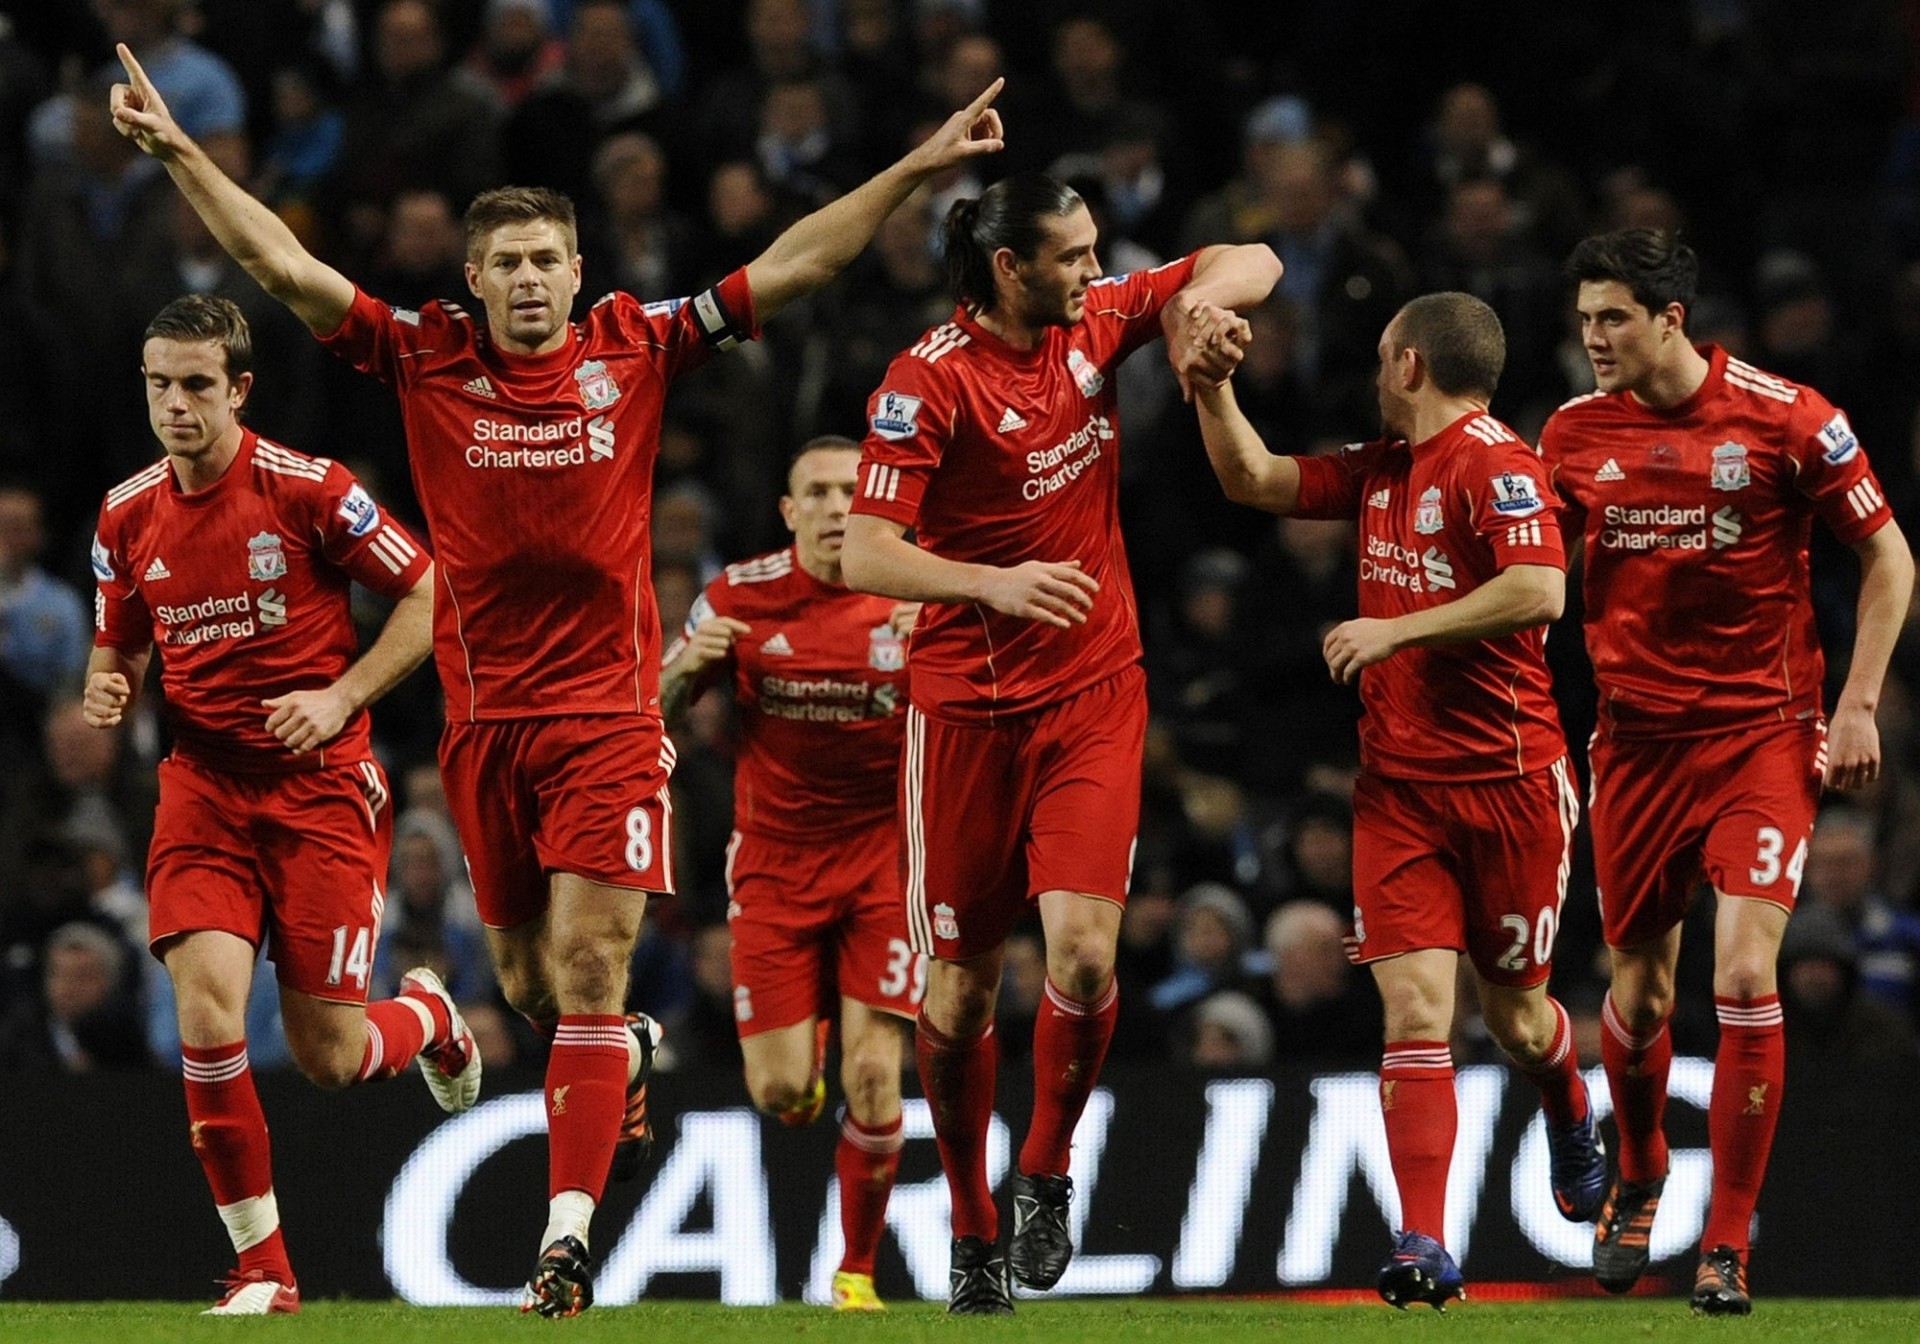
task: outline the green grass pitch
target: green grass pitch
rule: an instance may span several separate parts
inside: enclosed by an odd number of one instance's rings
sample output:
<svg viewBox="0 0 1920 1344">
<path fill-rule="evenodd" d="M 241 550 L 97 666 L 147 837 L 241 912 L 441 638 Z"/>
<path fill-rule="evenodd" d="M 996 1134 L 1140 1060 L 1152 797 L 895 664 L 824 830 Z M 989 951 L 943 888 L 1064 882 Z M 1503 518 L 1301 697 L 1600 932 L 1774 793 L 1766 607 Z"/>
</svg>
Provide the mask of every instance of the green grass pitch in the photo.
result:
<svg viewBox="0 0 1920 1344">
<path fill-rule="evenodd" d="M 1229 1341 L 1337 1341 L 1341 1344 L 1422 1341 L 1635 1344 L 1641 1340 L 1809 1341 L 1884 1344 L 1920 1340 L 1920 1300 L 1762 1300 L 1746 1320 L 1692 1318 L 1683 1298 L 1639 1298 L 1550 1303 L 1465 1302 L 1439 1316 L 1423 1307 L 1400 1314 L 1382 1305 L 1312 1306 L 1278 1301 L 1138 1299 L 1120 1302 L 1023 1303 L 1014 1318 L 947 1318 L 938 1304 L 913 1302 L 873 1316 L 843 1316 L 801 1305 L 742 1309 L 680 1301 L 591 1310 L 574 1320 L 551 1322 L 501 1309 L 424 1309 L 395 1304 L 337 1301 L 308 1302 L 300 1316 L 250 1320 L 202 1319 L 192 1303 L 0 1303 L 0 1340 L 37 1344 L 142 1344 L 241 1338 L 303 1344 L 378 1344 L 382 1341 L 461 1344 L 535 1340 L 698 1340 L 700 1344 L 766 1344 L 779 1340 L 962 1344 L 983 1340 L 1044 1344 L 1225 1344 Z"/>
</svg>

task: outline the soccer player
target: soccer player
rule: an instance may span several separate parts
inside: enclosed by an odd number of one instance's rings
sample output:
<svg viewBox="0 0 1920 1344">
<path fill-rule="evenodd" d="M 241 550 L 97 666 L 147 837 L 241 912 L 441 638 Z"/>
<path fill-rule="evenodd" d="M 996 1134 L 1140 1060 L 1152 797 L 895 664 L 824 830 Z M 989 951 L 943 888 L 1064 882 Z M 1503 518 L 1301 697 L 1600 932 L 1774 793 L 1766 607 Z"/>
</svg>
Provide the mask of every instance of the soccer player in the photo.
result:
<svg viewBox="0 0 1920 1344">
<path fill-rule="evenodd" d="M 1200 393 L 1200 422 L 1208 452 L 1229 498 L 1280 514 L 1359 522 L 1360 616 L 1328 632 L 1323 653 L 1335 681 L 1360 684 L 1362 769 L 1354 793 L 1354 922 L 1348 957 L 1371 968 L 1386 1010 L 1380 1101 L 1403 1215 L 1394 1250 L 1377 1277 L 1381 1297 L 1398 1307 L 1465 1296 L 1464 1279 L 1444 1243 L 1445 1196 L 1458 1116 L 1449 1039 L 1460 953 L 1470 958 L 1489 1033 L 1540 1092 L 1550 1142 L 1552 1194 L 1563 1217 L 1591 1222 L 1606 1190 L 1606 1165 L 1565 1010 L 1546 990 L 1580 805 L 1544 659 L 1545 626 L 1562 612 L 1566 560 L 1539 456 L 1487 410 L 1505 362 L 1505 338 L 1494 310 L 1472 295 L 1439 292 L 1410 301 L 1380 337 L 1377 390 L 1386 440 L 1352 446 L 1333 458 L 1270 455 L 1225 386 Z"/>
<path fill-rule="evenodd" d="M 1594 1271 L 1603 1288 L 1627 1292 L 1649 1264 L 1649 1235 L 1669 1167 L 1662 1122 L 1672 1050 L 1668 1029 L 1683 916 L 1702 878 L 1715 890 L 1714 993 L 1720 1033 L 1708 1121 L 1714 1183 L 1691 1302 L 1696 1313 L 1747 1314 L 1749 1230 L 1777 1122 L 1785 1068 L 1775 960 L 1798 890 L 1821 785 L 1847 790 L 1877 778 L 1881 751 L 1873 714 L 1912 588 L 1912 556 L 1846 417 L 1814 390 L 1766 373 L 1686 335 L 1698 277 L 1695 253 L 1668 234 L 1632 229 L 1585 239 L 1566 263 L 1598 389 L 1563 406 L 1544 426 L 1541 447 L 1570 524 L 1584 536 L 1586 638 L 1599 690 L 1599 716 L 1590 755 L 1596 876 L 1612 974 L 1601 1039 L 1618 1132 L 1620 1166 L 1595 1232 Z M 1823 659 L 1809 593 L 1808 542 L 1815 514 L 1860 557 L 1861 577 L 1852 654 L 1830 726 L 1822 717 Z"/>
<path fill-rule="evenodd" d="M 795 1126 L 811 1123 L 823 1110 L 827 1091 L 818 1051 L 826 1042 L 822 987 L 837 985 L 846 1114 L 835 1156 L 845 1253 L 831 1287 L 836 1310 L 881 1310 L 871 1274 L 902 1147 L 900 1084 L 904 1044 L 901 1022 L 913 1018 L 924 989 L 926 959 L 910 950 L 900 883 L 896 793 L 906 705 L 904 641 L 917 608 L 846 588 L 839 558 L 859 460 L 858 443 L 827 435 L 808 442 L 793 459 L 781 513 L 795 540 L 790 547 L 728 567 L 701 594 L 661 676 L 661 701 L 668 720 L 724 676 L 734 688 L 741 738 L 735 781 L 735 825 L 727 861 L 735 1015 L 750 1093 L 757 1108 Z"/>
<path fill-rule="evenodd" d="M 1055 179 L 1026 173 L 952 206 L 943 228 L 955 313 L 893 361 L 875 397 L 841 563 L 852 587 L 928 604 L 914 633 L 902 792 L 909 925 L 914 951 L 933 955 L 915 1050 L 954 1204 L 950 1312 L 1010 1313 L 1008 1269 L 1030 1288 L 1053 1287 L 1070 1261 L 1070 1138 L 1099 1073 L 1115 1020 L 1114 954 L 1137 825 L 1146 708 L 1137 616 L 1116 514 L 1119 479 L 1115 367 L 1164 328 L 1184 387 L 1224 376 L 1240 356 L 1247 326 L 1230 310 L 1259 303 L 1277 280 L 1280 265 L 1266 246 L 1210 247 L 1152 270 L 1100 280 L 1094 224 L 1078 195 Z M 1003 944 L 1015 921 L 1037 904 L 1045 935 L 1049 983 L 1034 1040 L 1035 1107 L 1014 1180 L 1014 1234 L 1004 1255 L 984 1164 L 998 1058 L 992 1019 Z"/>
<path fill-rule="evenodd" d="M 423 967 L 406 973 L 397 998 L 367 1003 L 393 830 L 385 776 L 371 753 L 367 706 L 421 663 L 430 649 L 434 566 L 417 542 L 383 512 L 345 468 L 257 437 L 240 419 L 252 383 L 250 330 L 238 308 L 223 298 L 188 296 L 167 304 L 146 328 L 142 359 L 151 425 L 166 455 L 107 493 L 91 557 L 98 585 L 96 646 L 89 660 L 82 712 L 90 726 L 109 729 L 125 718 L 157 644 L 174 751 L 159 765 L 159 802 L 148 865 L 151 946 L 175 987 L 190 1135 L 239 1259 L 213 1315 L 298 1312 L 301 1299 L 284 1242 L 272 1182 L 268 1131 L 249 1070 L 244 1020 L 258 944 L 265 938 L 275 966 L 288 1045 L 302 1071 L 328 1089 L 389 1077 L 417 1060 L 438 1103 L 451 1113 L 473 1106 L 482 1076 L 475 1042 L 437 976 Z M 355 581 L 397 602 L 378 638 L 357 660 L 348 596 Z"/>
<path fill-rule="evenodd" d="M 568 316 L 583 276 L 571 201 L 547 189 L 505 188 L 482 193 L 467 209 L 467 281 L 484 314 L 439 301 L 415 311 L 391 309 L 309 254 L 276 216 L 234 184 L 178 127 L 130 51 L 119 49 L 131 83 L 114 87 L 116 125 L 160 161 L 229 253 L 340 355 L 395 386 L 402 402 L 414 478 L 436 548 L 435 650 L 450 720 L 440 749 L 449 807 L 462 836 L 502 990 L 516 1009 L 552 1033 L 546 1088 L 549 1136 L 549 1214 L 522 1309 L 571 1316 L 592 1303 L 589 1221 L 609 1175 L 631 1176 L 652 1145 L 645 1096 L 658 1025 L 624 1013 L 628 967 L 649 892 L 672 892 L 669 774 L 674 756 L 658 708 L 659 632 L 648 558 L 651 480 L 666 386 L 830 279 L 864 247 L 882 219 L 928 177 L 1001 147 L 996 82 L 891 168 L 791 226 L 757 258 L 693 299 L 648 303 L 614 293 L 575 325 Z"/>
</svg>

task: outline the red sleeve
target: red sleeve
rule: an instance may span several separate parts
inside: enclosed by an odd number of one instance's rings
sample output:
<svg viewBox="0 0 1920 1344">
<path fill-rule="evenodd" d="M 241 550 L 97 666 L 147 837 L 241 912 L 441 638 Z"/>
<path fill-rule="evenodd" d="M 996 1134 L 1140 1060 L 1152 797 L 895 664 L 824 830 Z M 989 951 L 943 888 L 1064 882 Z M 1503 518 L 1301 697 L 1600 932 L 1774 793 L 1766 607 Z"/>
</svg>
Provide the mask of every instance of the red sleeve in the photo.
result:
<svg viewBox="0 0 1920 1344">
<path fill-rule="evenodd" d="M 1788 449 L 1796 475 L 1796 488 L 1805 496 L 1842 543 L 1852 545 L 1879 530 L 1892 518 L 1891 510 L 1846 415 L 1812 389 L 1803 387 L 1800 401 L 1790 417 Z"/>
<path fill-rule="evenodd" d="M 1518 564 L 1543 565 L 1565 570 L 1565 555 L 1558 519 L 1559 502 L 1545 481 L 1545 467 L 1539 456 L 1522 441 L 1512 439 L 1486 446 L 1462 466 L 1462 485 L 1469 499 L 1474 532 L 1488 547 L 1499 570 Z"/>
<path fill-rule="evenodd" d="M 654 348 L 669 380 L 700 366 L 713 354 L 730 350 L 744 340 L 758 339 L 760 331 L 745 267 L 734 270 L 714 286 L 691 297 L 645 303 L 624 294 L 610 294 L 598 302 L 620 304 L 617 320 L 628 340 Z"/>
<path fill-rule="evenodd" d="M 419 347 L 423 324 L 430 319 L 440 324 L 447 320 L 437 312 L 422 313 L 390 306 L 366 293 L 356 285 L 353 302 L 337 331 L 317 339 L 359 371 L 373 375 L 396 387 L 401 386 L 411 361 L 401 358 L 404 353 Z"/>
<path fill-rule="evenodd" d="M 1587 514 L 1576 497 L 1560 488 L 1560 474 L 1566 451 L 1565 433 L 1561 414 L 1557 412 L 1544 423 L 1539 436 L 1539 455 L 1545 472 L 1547 489 L 1557 497 L 1561 517 L 1567 525 L 1563 528 L 1563 548 L 1565 536 L 1580 537 L 1584 532 Z"/>
<path fill-rule="evenodd" d="M 150 610 L 133 580 L 114 518 L 103 504 L 92 546 L 91 563 L 96 585 L 94 645 L 137 656 L 153 644 L 153 624 Z"/>
<path fill-rule="evenodd" d="M 1192 277 L 1197 253 L 1145 270 L 1095 280 L 1087 289 L 1085 317 L 1094 361 L 1101 369 L 1109 368 L 1160 334 L 1159 315 L 1166 304 Z"/>
<path fill-rule="evenodd" d="M 1313 519 L 1350 520 L 1358 517 L 1364 480 L 1385 445 L 1377 443 L 1347 445 L 1339 454 L 1294 458 L 1300 471 L 1299 494 L 1292 512 L 1294 516 Z"/>
<path fill-rule="evenodd" d="M 346 468 L 334 462 L 321 483 L 314 524 L 320 536 L 320 550 L 327 559 L 361 585 L 396 601 L 416 585 L 432 561 L 423 546 L 401 525 L 380 508 Z"/>
<path fill-rule="evenodd" d="M 894 359 L 881 386 L 869 402 L 869 431 L 862 445 L 862 458 L 851 512 L 873 514 L 907 527 L 914 523 L 923 496 L 951 438 L 954 415 L 954 394 L 950 379 L 940 374 L 932 361 L 909 352 Z"/>
</svg>

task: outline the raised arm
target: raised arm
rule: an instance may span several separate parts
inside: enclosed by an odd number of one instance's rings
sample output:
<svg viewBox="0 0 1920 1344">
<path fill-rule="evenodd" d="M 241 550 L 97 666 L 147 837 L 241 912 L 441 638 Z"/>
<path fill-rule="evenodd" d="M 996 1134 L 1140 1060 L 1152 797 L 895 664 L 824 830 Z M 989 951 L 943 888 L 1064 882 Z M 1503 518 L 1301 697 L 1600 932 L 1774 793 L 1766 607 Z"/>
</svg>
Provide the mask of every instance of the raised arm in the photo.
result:
<svg viewBox="0 0 1920 1344">
<path fill-rule="evenodd" d="M 1401 648 L 1492 639 L 1557 620 L 1564 607 L 1565 573 L 1552 565 L 1515 564 L 1457 600 L 1387 619 L 1362 618 L 1342 623 L 1326 634 L 1322 650 L 1334 681 L 1352 683 L 1364 667 L 1383 661 Z"/>
<path fill-rule="evenodd" d="M 903 525 L 873 515 L 857 514 L 848 517 L 841 556 L 843 576 L 853 589 L 919 602 L 980 603 L 1003 613 L 1064 628 L 1085 622 L 1100 584 L 1080 568 L 1080 561 L 1054 562 L 1032 561 L 1011 567 L 972 564 L 939 557 L 905 540 Z"/>
<path fill-rule="evenodd" d="M 130 82 L 113 85 L 110 108 L 116 128 L 162 164 L 224 249 L 272 296 L 292 310 L 316 335 L 328 335 L 339 329 L 354 299 L 354 286 L 343 275 L 311 255 L 282 220 L 228 177 L 205 151 L 181 130 L 130 49 L 123 43 L 116 47 Z"/>
<path fill-rule="evenodd" d="M 133 655 L 114 648 L 96 646 L 89 655 L 82 704 L 83 717 L 88 726 L 104 729 L 119 725 L 130 710 L 143 680 L 151 654 L 151 646 Z"/>
<path fill-rule="evenodd" d="M 1005 83 L 998 78 L 967 107 L 954 113 L 933 135 L 897 162 L 852 191 L 795 222 L 746 268 L 756 316 L 762 323 L 794 301 L 826 284 L 866 247 L 882 221 L 928 178 L 968 159 L 995 152 L 1003 147 L 1001 120 L 990 105 Z"/>
<path fill-rule="evenodd" d="M 1890 521 L 1853 545 L 1861 565 L 1855 636 L 1847 678 L 1834 707 L 1830 733 L 1828 783 L 1833 789 L 1851 789 L 1872 782 L 1880 774 L 1881 750 L 1875 715 L 1890 658 L 1909 613 L 1914 580 L 1914 563 L 1907 543 L 1897 523 Z"/>
<path fill-rule="evenodd" d="M 1279 514 L 1291 514 L 1299 498 L 1300 470 L 1293 457 L 1271 454 L 1258 433 L 1238 407 L 1230 382 L 1196 388 L 1196 401 L 1203 440 L 1216 475 L 1230 501 Z"/>
<path fill-rule="evenodd" d="M 270 711 L 266 727 L 296 755 L 321 746 L 338 734 L 354 713 L 382 697 L 424 661 L 431 649 L 434 568 L 430 565 L 407 593 L 394 606 L 374 643 L 331 685 L 263 700 L 262 705 Z"/>
</svg>

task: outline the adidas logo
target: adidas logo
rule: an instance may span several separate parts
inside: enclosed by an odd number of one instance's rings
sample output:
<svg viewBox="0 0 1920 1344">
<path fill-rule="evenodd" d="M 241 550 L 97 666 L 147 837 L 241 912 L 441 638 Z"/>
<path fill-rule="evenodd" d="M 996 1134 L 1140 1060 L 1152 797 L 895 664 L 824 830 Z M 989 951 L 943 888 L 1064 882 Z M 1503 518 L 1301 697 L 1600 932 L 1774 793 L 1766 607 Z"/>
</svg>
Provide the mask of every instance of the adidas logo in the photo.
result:
<svg viewBox="0 0 1920 1344">
<path fill-rule="evenodd" d="M 771 638 L 763 643 L 761 647 L 763 654 L 781 656 L 791 656 L 794 652 L 784 632 L 778 632 Z"/>
<path fill-rule="evenodd" d="M 1594 478 L 1596 482 L 1617 482 L 1625 479 L 1625 474 L 1614 458 L 1609 458 L 1596 472 Z"/>
<path fill-rule="evenodd" d="M 997 427 L 998 432 L 1004 434 L 1015 430 L 1027 428 L 1027 422 L 1011 408 L 1007 407 Z"/>
<path fill-rule="evenodd" d="M 1390 507 L 1390 492 L 1388 488 L 1377 489 L 1369 498 L 1367 506 L 1379 509 L 1386 509 Z"/>
<path fill-rule="evenodd" d="M 155 556 L 145 572 L 144 581 L 151 582 L 171 578 L 171 573 L 160 557 Z"/>
<path fill-rule="evenodd" d="M 484 374 L 474 378 L 463 385 L 463 391 L 491 399 L 497 399 L 497 395 L 488 378 Z"/>
</svg>

